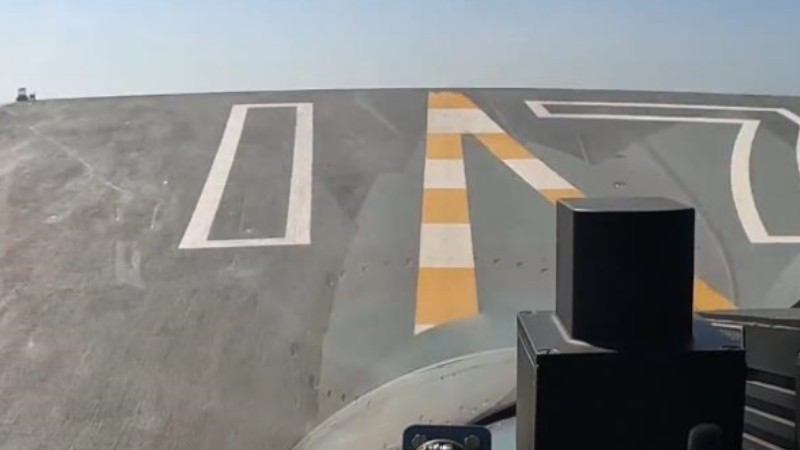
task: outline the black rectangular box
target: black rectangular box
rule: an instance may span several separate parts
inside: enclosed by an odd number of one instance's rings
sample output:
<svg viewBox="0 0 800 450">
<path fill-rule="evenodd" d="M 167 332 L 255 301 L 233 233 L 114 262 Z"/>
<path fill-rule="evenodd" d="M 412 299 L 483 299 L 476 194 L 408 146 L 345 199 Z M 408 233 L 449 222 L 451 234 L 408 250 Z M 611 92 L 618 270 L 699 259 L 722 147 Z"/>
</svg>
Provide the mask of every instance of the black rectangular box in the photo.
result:
<svg viewBox="0 0 800 450">
<path fill-rule="evenodd" d="M 692 208 L 666 198 L 591 198 L 561 200 L 557 206 L 556 312 L 570 336 L 596 344 L 618 348 L 642 345 L 684 346 L 691 341 L 694 264 L 694 212 Z M 657 317 L 657 320 L 644 321 L 641 317 Z"/>
<path fill-rule="evenodd" d="M 554 312 L 522 313 L 518 316 L 517 381 L 517 450 L 575 450 L 598 449 L 631 450 L 667 450 L 686 449 L 690 431 L 699 424 L 714 424 L 721 428 L 722 449 L 741 449 L 742 417 L 746 368 L 744 353 L 736 342 L 700 320 L 693 322 L 694 342 L 682 350 L 622 351 L 598 347 L 570 338 Z"/>
</svg>

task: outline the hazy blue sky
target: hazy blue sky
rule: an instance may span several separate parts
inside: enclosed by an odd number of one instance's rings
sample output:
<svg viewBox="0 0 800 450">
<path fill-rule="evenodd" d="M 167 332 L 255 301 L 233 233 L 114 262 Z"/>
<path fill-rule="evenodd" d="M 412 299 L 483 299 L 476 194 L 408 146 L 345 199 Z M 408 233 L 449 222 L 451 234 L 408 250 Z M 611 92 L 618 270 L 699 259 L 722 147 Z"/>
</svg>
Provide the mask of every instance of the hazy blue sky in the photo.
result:
<svg viewBox="0 0 800 450">
<path fill-rule="evenodd" d="M 654 0 L 650 1 L 592 0 L 262 0 L 258 1 L 160 0 L 113 1 L 103 0 L 0 0 L 0 100 L 12 97 L 17 86 L 27 86 L 45 97 L 210 91 L 322 88 L 435 86 L 497 86 L 685 90 L 800 95 L 800 0 Z"/>
</svg>

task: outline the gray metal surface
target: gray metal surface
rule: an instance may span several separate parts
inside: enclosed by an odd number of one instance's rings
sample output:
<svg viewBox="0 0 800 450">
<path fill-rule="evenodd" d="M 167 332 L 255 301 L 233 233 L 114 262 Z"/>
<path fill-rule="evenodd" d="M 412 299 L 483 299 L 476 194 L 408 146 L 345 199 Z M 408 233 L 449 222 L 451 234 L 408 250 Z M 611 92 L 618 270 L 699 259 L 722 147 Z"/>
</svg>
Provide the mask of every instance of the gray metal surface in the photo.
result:
<svg viewBox="0 0 800 450">
<path fill-rule="evenodd" d="M 46 101 L 0 107 L 0 389 L 0 449 L 61 448 L 289 449 L 318 424 L 357 397 L 412 370 L 469 353 L 512 345 L 516 311 L 554 307 L 554 207 L 513 174 L 472 136 L 463 137 L 480 315 L 414 335 L 414 322 L 428 90 L 372 90 L 219 94 Z M 697 207 L 697 273 L 723 295 L 744 307 L 787 307 L 800 299 L 798 244 L 749 242 L 731 199 L 730 168 L 736 126 L 721 124 L 536 118 L 525 100 L 564 100 L 679 103 L 776 107 L 800 113 L 800 98 L 510 89 L 506 90 L 462 90 L 502 128 L 588 196 L 666 196 Z M 313 103 L 313 185 L 310 246 L 178 249 L 216 155 L 233 104 Z M 209 239 L 246 239 L 281 235 L 287 225 L 287 168 L 292 166 L 292 115 L 283 110 L 260 110 L 247 118 Z M 762 119 L 753 142 L 750 171 L 754 201 L 769 233 L 800 235 L 800 181 L 796 161 L 797 126 L 772 112 L 674 111 L 674 115 Z M 552 112 L 617 112 L 607 107 L 549 106 Z M 659 115 L 664 111 L 634 108 L 636 113 Z"/>
<path fill-rule="evenodd" d="M 492 436 L 492 446 L 493 450 L 514 450 L 516 447 L 516 417 L 512 417 L 498 422 L 489 426 Z"/>
<path fill-rule="evenodd" d="M 515 352 L 513 348 L 479 353 L 438 363 L 399 377 L 349 404 L 321 424 L 298 443 L 294 450 L 347 450 L 355 448 L 374 449 L 398 449 L 403 431 L 410 423 L 446 424 L 465 423 L 477 417 L 480 411 L 496 409 L 510 405 L 513 401 L 515 386 Z"/>
</svg>

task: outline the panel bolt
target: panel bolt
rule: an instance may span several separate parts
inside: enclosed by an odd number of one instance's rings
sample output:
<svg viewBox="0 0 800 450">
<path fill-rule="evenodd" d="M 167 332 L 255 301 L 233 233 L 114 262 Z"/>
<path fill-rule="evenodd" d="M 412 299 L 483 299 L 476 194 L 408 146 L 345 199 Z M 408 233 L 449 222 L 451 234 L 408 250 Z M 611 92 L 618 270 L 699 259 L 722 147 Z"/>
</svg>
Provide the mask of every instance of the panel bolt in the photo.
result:
<svg viewBox="0 0 800 450">
<path fill-rule="evenodd" d="M 480 440 L 477 436 L 473 435 L 467 436 L 464 441 L 465 449 L 466 450 L 477 450 L 480 448 L 480 444 L 481 444 Z"/>
</svg>

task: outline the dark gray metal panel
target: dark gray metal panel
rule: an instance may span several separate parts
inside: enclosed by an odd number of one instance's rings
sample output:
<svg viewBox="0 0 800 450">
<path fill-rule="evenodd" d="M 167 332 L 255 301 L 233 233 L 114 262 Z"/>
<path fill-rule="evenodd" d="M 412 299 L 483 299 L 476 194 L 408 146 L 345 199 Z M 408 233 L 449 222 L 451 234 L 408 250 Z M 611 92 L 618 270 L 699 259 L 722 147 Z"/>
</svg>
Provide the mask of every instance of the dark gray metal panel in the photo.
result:
<svg viewBox="0 0 800 450">
<path fill-rule="evenodd" d="M 769 373 L 773 373 L 794 379 L 797 371 L 797 359 L 800 352 L 800 330 L 778 328 L 766 326 L 746 326 L 744 330 L 744 341 L 746 350 L 748 367 Z"/>
<path fill-rule="evenodd" d="M 752 435 L 748 433 L 743 433 L 743 450 L 794 450 L 789 447 L 781 447 L 779 446 Z"/>
<path fill-rule="evenodd" d="M 756 323 L 778 325 L 790 327 L 794 327 L 800 329 L 800 308 L 785 308 L 781 309 L 740 309 L 724 311 L 703 312 L 702 315 L 718 320 L 722 320 L 741 323 Z"/>
<path fill-rule="evenodd" d="M 745 426 L 745 430 L 750 433 L 761 435 L 763 439 L 768 441 L 787 448 L 794 448 L 795 438 L 795 426 L 794 421 L 789 421 L 780 417 L 748 407 L 747 407 L 744 414 Z"/>
<path fill-rule="evenodd" d="M 558 354 L 583 353 L 607 353 L 613 350 L 599 346 L 595 346 L 580 340 L 570 338 L 563 327 L 557 324 L 557 317 L 553 312 L 547 311 L 520 313 L 517 318 L 518 327 L 517 336 L 523 339 L 530 353 L 547 349 L 558 349 Z M 716 351 L 726 348 L 737 348 L 741 346 L 737 336 L 724 333 L 705 320 L 693 320 L 693 334 L 696 338 L 688 348 L 697 351 Z"/>
<path fill-rule="evenodd" d="M 746 387 L 746 391 L 747 401 L 755 400 L 754 406 L 793 421 L 795 417 L 795 391 L 781 387 L 758 381 L 748 380 Z M 768 405 L 772 405 L 771 409 Z"/>
</svg>

